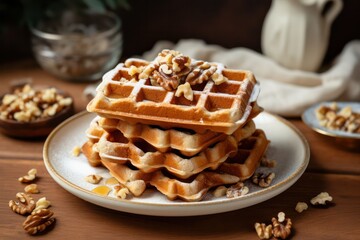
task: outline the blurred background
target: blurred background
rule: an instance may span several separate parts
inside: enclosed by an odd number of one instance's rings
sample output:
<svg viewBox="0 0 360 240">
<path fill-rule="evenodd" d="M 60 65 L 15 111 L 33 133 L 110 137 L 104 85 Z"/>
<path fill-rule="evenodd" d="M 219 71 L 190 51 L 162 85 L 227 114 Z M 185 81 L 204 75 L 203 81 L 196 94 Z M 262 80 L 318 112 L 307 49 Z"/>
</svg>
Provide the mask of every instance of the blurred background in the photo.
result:
<svg viewBox="0 0 360 240">
<path fill-rule="evenodd" d="M 227 48 L 246 47 L 261 53 L 261 31 L 263 22 L 271 4 L 270 0 L 257 1 L 251 0 L 185 0 L 179 1 L 157 0 L 153 1 L 143 0 L 84 0 L 70 1 L 66 0 L 56 1 L 26 0 L 1 0 L 0 5 L 0 63 L 33 57 L 31 50 L 30 32 L 27 24 L 37 20 L 42 15 L 51 11 L 59 11 L 62 7 L 87 8 L 101 11 L 106 10 L 114 11 L 121 19 L 123 39 L 123 46 L 122 59 L 135 55 L 139 55 L 153 47 L 154 43 L 160 40 L 168 40 L 176 42 L 180 39 L 196 38 L 201 39 L 210 44 L 217 44 Z M 343 9 L 333 23 L 328 50 L 325 57 L 325 63 L 330 61 L 341 52 L 346 43 L 354 39 L 360 39 L 359 17 L 360 1 L 354 0 L 344 0 Z"/>
</svg>

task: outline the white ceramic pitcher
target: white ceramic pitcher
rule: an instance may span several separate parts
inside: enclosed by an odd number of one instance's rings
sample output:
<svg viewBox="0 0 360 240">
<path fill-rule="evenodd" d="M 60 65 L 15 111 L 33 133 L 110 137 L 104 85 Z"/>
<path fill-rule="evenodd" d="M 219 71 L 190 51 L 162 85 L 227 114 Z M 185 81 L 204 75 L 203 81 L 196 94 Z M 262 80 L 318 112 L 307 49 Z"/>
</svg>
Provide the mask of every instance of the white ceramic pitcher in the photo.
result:
<svg viewBox="0 0 360 240">
<path fill-rule="evenodd" d="M 326 52 L 328 45 L 330 30 L 333 21 L 340 12 L 343 5 L 342 0 L 273 0 L 269 11 L 265 19 L 262 31 L 262 37 L 261 41 L 263 53 L 287 68 L 309 71 L 316 71 L 320 67 Z M 329 9 L 324 13 L 324 8 L 327 2 L 332 2 Z"/>
</svg>

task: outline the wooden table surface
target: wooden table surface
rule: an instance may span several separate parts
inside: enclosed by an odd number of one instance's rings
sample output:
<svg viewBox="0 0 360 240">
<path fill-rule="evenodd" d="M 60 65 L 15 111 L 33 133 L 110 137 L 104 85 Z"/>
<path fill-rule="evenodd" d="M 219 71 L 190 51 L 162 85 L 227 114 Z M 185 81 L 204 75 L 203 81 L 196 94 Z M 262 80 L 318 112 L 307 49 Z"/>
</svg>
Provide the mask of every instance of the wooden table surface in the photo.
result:
<svg viewBox="0 0 360 240">
<path fill-rule="evenodd" d="M 254 222 L 269 222 L 271 218 L 281 211 L 285 212 L 293 221 L 293 239 L 360 239 L 360 152 L 347 150 L 339 146 L 331 140 L 312 131 L 299 118 L 287 119 L 296 126 L 304 135 L 309 142 L 311 154 L 309 166 L 301 178 L 289 189 L 277 196 L 267 201 L 247 208 L 225 213 L 192 217 L 172 217 L 168 218 L 138 215 L 120 212 L 97 206 L 80 199 L 67 192 L 52 179 L 45 168 L 42 157 L 42 151 L 44 140 L 19 140 L 0 135 L 0 239 L 33 239 L 22 229 L 23 216 L 13 213 L 8 206 L 9 200 L 14 199 L 17 192 L 23 191 L 24 185 L 18 182 L 17 178 L 24 175 L 30 168 L 37 168 L 39 179 L 37 183 L 41 188 L 41 193 L 34 196 L 35 200 L 44 196 L 52 202 L 52 209 L 55 214 L 57 221 L 53 229 L 37 237 L 47 239 L 68 239 L 72 237 L 81 239 L 86 237 L 90 239 L 242 239 L 258 239 L 254 227 Z M 40 69 L 32 60 L 3 64 L 0 68 L 0 94 L 6 92 L 11 81 L 31 77 L 34 84 L 46 84 L 58 87 L 69 92 L 75 98 L 75 107 L 77 112 L 84 110 L 87 103 L 82 91 L 89 83 L 73 83 L 59 80 Z M 308 203 L 311 198 L 324 191 L 328 192 L 333 198 L 333 204 L 327 208 L 316 208 L 309 205 L 309 209 L 302 213 L 297 213 L 294 209 L 297 202 L 304 201 Z"/>
</svg>

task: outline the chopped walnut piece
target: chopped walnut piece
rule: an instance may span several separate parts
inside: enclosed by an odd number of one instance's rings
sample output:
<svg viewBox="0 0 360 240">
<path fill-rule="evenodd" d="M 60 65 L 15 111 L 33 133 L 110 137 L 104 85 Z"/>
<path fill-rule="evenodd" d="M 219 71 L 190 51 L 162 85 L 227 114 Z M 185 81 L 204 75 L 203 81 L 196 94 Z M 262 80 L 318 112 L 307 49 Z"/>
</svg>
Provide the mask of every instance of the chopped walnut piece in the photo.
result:
<svg viewBox="0 0 360 240">
<path fill-rule="evenodd" d="M 52 203 L 45 198 L 47 197 L 42 197 L 44 198 L 40 198 L 36 203 L 36 206 L 34 210 L 31 212 L 35 212 L 41 209 L 47 209 L 51 204 Z"/>
<path fill-rule="evenodd" d="M 248 187 L 244 185 L 244 183 L 243 182 L 239 182 L 231 186 L 227 189 L 226 196 L 228 198 L 232 198 L 246 195 L 249 191 Z"/>
<path fill-rule="evenodd" d="M 81 152 L 81 148 L 79 146 L 75 146 L 72 151 L 72 155 L 76 157 L 78 157 L 79 156 Z"/>
<path fill-rule="evenodd" d="M 270 224 L 266 226 L 266 224 L 262 223 L 255 223 L 255 225 L 254 226 L 258 236 L 261 239 L 269 239 L 273 236 L 272 231 L 273 226 Z"/>
<path fill-rule="evenodd" d="M 179 86 L 178 87 L 175 93 L 176 98 L 177 97 L 180 97 L 181 95 L 185 95 L 183 96 L 190 101 L 193 101 L 193 92 L 189 83 L 187 82 Z"/>
<path fill-rule="evenodd" d="M 284 223 L 285 217 L 285 213 L 283 212 L 279 212 L 278 215 L 278 222 L 282 223 L 283 221 Z"/>
<path fill-rule="evenodd" d="M 203 83 L 203 82 L 208 80 L 215 72 L 216 71 L 216 67 L 214 66 L 209 66 L 209 68 L 201 68 L 202 66 L 201 64 L 199 67 L 192 70 L 187 76 L 185 80 L 185 81 L 190 83 L 190 85 L 195 85 Z"/>
<path fill-rule="evenodd" d="M 126 198 L 130 193 L 129 189 L 121 185 L 116 185 L 114 188 L 115 192 L 114 192 L 116 197 L 123 199 L 127 199 Z"/>
<path fill-rule="evenodd" d="M 285 239 L 290 236 L 291 233 L 292 223 L 290 218 L 285 218 L 285 215 L 284 217 L 284 221 L 282 222 L 275 218 L 272 218 L 273 232 L 273 236 L 277 238 Z"/>
<path fill-rule="evenodd" d="M 272 160 L 265 156 L 264 155 L 261 159 L 260 165 L 266 167 L 271 168 L 275 167 L 277 162 L 275 161 L 277 160 Z"/>
<path fill-rule="evenodd" d="M 10 200 L 9 202 L 9 206 L 13 212 L 23 215 L 25 215 L 31 213 L 34 209 L 36 204 L 32 197 L 29 195 L 28 194 L 19 192 L 19 193 L 16 194 L 16 199 L 17 197 L 18 201 Z"/>
<path fill-rule="evenodd" d="M 165 64 L 161 64 L 163 65 L 160 65 L 159 70 L 165 74 L 169 75 L 173 73 L 173 72 L 172 68 L 169 68 L 169 66 Z"/>
<path fill-rule="evenodd" d="M 158 84 L 168 91 L 172 91 L 176 89 L 177 89 L 178 85 L 179 85 L 180 79 L 177 75 L 167 75 L 160 71 L 154 70 L 153 73 L 152 77 L 156 82 Z"/>
<path fill-rule="evenodd" d="M 295 208 L 295 210 L 299 213 L 303 212 L 303 211 L 308 209 L 308 205 L 304 202 L 298 202 Z"/>
<path fill-rule="evenodd" d="M 139 79 L 147 79 L 156 68 L 157 67 L 153 64 L 148 64 L 150 65 L 147 65 L 139 75 L 139 77 L 138 75 Z"/>
<path fill-rule="evenodd" d="M 212 78 L 212 79 L 216 85 L 219 85 L 227 81 L 228 79 L 223 75 L 220 73 L 216 72 L 211 76 Z"/>
<path fill-rule="evenodd" d="M 85 179 L 86 181 L 93 184 L 97 184 L 102 180 L 102 176 L 94 174 L 92 174 L 85 177 Z"/>
<path fill-rule="evenodd" d="M 275 173 L 272 172 L 267 174 L 261 173 L 255 173 L 252 177 L 252 182 L 257 185 L 264 188 L 269 187 L 272 182 L 272 181 L 275 177 Z"/>
<path fill-rule="evenodd" d="M 310 201 L 312 205 L 326 205 L 328 201 L 329 202 L 330 202 L 334 199 L 326 192 L 322 192 L 315 197 L 310 200 Z"/>
<path fill-rule="evenodd" d="M 53 216 L 53 212 L 47 209 L 41 209 L 34 212 L 26 218 L 26 219 L 23 224 L 23 227 L 26 232 L 31 235 L 35 235 L 36 234 L 44 231 L 47 227 L 51 225 L 55 222 L 55 218 Z"/>
<path fill-rule="evenodd" d="M 130 76 L 135 76 L 133 75 L 141 73 L 142 69 L 142 68 L 143 67 L 139 68 L 133 65 L 131 65 L 128 70 L 128 72 Z"/>
<path fill-rule="evenodd" d="M 198 85 L 203 83 L 204 81 L 211 80 L 217 85 L 218 85 L 228 80 L 222 73 L 222 66 L 216 64 L 203 61 L 198 61 L 184 55 L 177 51 L 165 49 L 163 49 L 153 61 L 149 63 L 145 63 L 141 69 L 133 65 L 134 61 L 130 60 L 125 62 L 124 66 L 130 76 L 133 76 L 139 80 L 142 79 L 149 79 L 152 86 L 160 86 L 169 91 L 173 91 L 187 82 L 191 85 Z M 192 98 L 192 94 L 184 95 L 188 99 Z M 175 95 L 180 97 L 182 90 Z"/>
<path fill-rule="evenodd" d="M 213 192 L 214 197 L 221 197 L 226 195 L 227 189 L 225 186 L 220 186 L 216 188 Z"/>
<path fill-rule="evenodd" d="M 38 188 L 37 184 L 31 184 L 27 185 L 24 189 L 25 193 L 28 193 L 35 194 L 40 192 Z"/>
<path fill-rule="evenodd" d="M 37 170 L 36 169 L 32 169 L 28 171 L 27 175 L 26 175 L 22 177 L 18 178 L 18 181 L 24 183 L 33 182 L 31 181 L 35 180 L 37 172 Z"/>
</svg>

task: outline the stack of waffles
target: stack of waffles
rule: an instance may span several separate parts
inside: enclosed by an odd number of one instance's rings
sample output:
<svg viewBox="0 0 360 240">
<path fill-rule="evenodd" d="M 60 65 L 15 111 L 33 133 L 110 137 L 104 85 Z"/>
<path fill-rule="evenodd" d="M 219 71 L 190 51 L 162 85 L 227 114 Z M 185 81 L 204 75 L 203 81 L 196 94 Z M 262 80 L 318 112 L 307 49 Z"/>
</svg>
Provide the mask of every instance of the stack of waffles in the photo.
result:
<svg viewBox="0 0 360 240">
<path fill-rule="evenodd" d="M 252 119 L 263 110 L 256 104 L 259 88 L 252 73 L 248 71 L 234 70 L 228 69 L 220 64 L 195 60 L 174 50 L 163 50 L 152 62 L 131 58 L 104 75 L 102 83 L 98 86 L 96 96 L 88 105 L 88 111 L 96 113 L 97 117 L 92 121 L 87 131 L 88 141 L 83 145 L 82 150 L 91 165 L 106 167 L 113 176 L 135 196 L 140 196 L 148 188 L 155 188 L 170 199 L 180 198 L 186 201 L 200 201 L 210 188 L 222 185 L 230 185 L 248 179 L 255 171 L 269 143 L 264 132 L 256 127 Z"/>
</svg>

